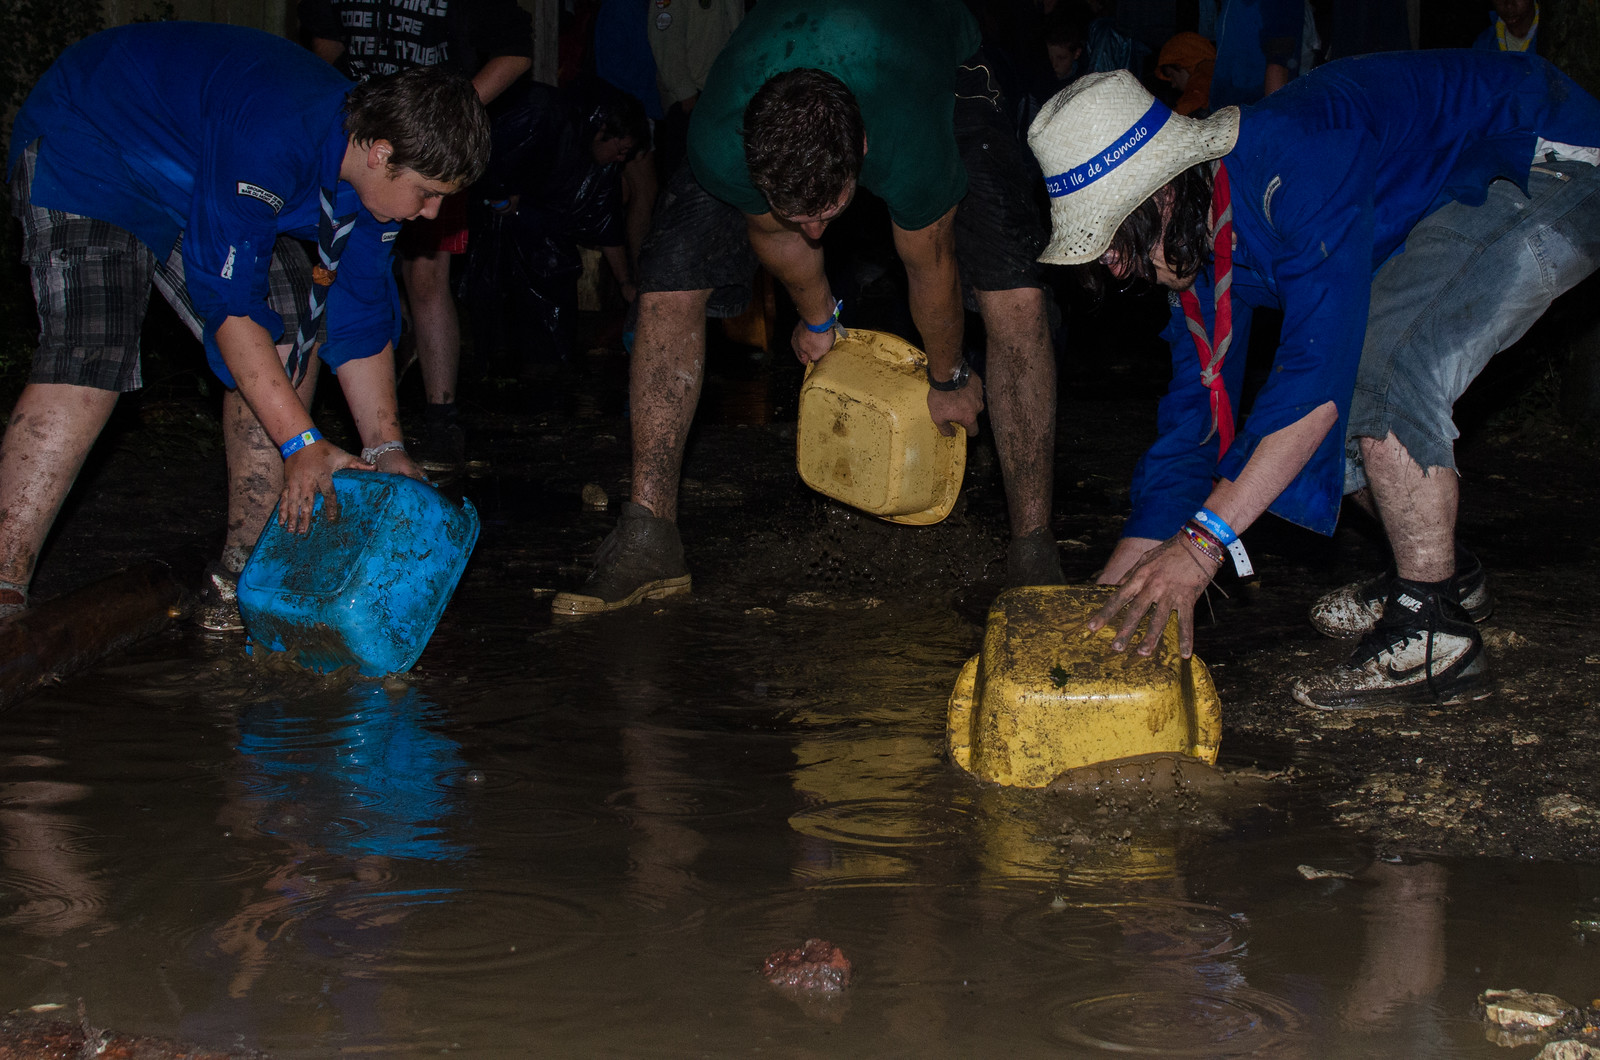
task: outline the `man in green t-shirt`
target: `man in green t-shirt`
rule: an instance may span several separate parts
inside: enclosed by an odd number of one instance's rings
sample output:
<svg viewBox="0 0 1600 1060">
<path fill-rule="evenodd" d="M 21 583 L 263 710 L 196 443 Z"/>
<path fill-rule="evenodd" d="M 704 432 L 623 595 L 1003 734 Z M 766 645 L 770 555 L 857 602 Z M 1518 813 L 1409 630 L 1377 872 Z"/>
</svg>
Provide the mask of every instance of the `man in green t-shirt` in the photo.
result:
<svg viewBox="0 0 1600 1060">
<path fill-rule="evenodd" d="M 734 316 L 746 306 L 757 261 L 785 285 L 800 315 L 791 344 L 802 363 L 826 356 L 838 333 L 840 304 L 830 291 L 819 241 L 828 224 L 848 206 L 858 186 L 874 191 L 888 205 L 896 251 L 907 269 L 911 312 L 929 358 L 928 414 L 947 434 L 957 426 L 973 436 L 984 401 L 983 382 L 963 358 L 963 287 L 970 289 L 985 323 L 993 423 L 1013 529 L 1006 574 L 1010 584 L 1056 584 L 1063 580 L 1050 522 L 1056 378 L 1037 259 L 1047 236 L 1035 197 L 1042 178 L 1007 120 L 1004 102 L 981 54 L 978 26 L 959 0 L 761 0 L 736 30 L 711 71 L 689 127 L 688 161 L 670 180 L 639 258 L 639 317 L 631 373 L 633 493 L 584 587 L 555 597 L 556 613 L 589 614 L 690 591 L 675 519 L 680 466 L 704 372 L 706 316 Z"/>
</svg>

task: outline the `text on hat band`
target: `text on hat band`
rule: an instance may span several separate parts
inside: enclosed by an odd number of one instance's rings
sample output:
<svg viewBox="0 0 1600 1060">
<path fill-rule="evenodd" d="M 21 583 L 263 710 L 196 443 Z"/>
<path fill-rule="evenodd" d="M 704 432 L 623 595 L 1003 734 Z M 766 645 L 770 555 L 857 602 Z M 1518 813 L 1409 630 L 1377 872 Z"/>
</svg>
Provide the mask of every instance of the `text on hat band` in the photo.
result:
<svg viewBox="0 0 1600 1060">
<path fill-rule="evenodd" d="M 1047 177 L 1045 182 L 1049 196 L 1053 198 L 1061 197 L 1086 186 L 1108 174 L 1142 147 L 1164 126 L 1173 113 L 1162 101 L 1154 100 L 1152 105 L 1130 128 L 1103 151 L 1081 164 L 1057 175 Z"/>
</svg>

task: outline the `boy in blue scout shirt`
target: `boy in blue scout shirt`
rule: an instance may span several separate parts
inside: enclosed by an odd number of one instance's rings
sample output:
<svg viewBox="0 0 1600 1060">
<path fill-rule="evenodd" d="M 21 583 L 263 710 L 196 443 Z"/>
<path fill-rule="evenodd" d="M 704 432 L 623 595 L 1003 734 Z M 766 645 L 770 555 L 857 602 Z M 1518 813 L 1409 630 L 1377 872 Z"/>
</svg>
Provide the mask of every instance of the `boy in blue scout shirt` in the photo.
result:
<svg viewBox="0 0 1600 1060">
<path fill-rule="evenodd" d="M 477 179 L 488 157 L 488 123 L 469 81 L 439 70 L 422 70 L 357 86 L 293 43 L 262 32 L 217 24 L 172 22 L 124 26 L 97 34 L 66 50 L 33 90 L 16 119 L 7 165 L 39 308 L 41 335 L 29 384 L 17 402 L 0 453 L 0 616 L 22 610 L 43 539 L 119 394 L 142 386 L 138 341 L 150 285 L 154 283 L 204 345 L 209 364 L 229 390 L 223 407 L 231 492 L 223 559 L 212 567 L 201 622 L 212 628 L 239 628 L 230 589 L 276 500 L 283 525 L 304 533 L 319 493 L 331 518 L 338 514 L 331 473 L 344 467 L 423 476 L 401 445 L 391 348 L 400 328 L 390 251 L 401 221 L 437 213 L 439 198 Z M 365 448 L 358 458 L 320 437 L 308 412 L 319 360 L 336 372 Z M 315 241 L 320 262 L 313 270 L 296 238 Z"/>
<path fill-rule="evenodd" d="M 1332 534 L 1346 493 L 1380 516 L 1395 562 L 1387 573 L 1345 587 L 1317 602 L 1311 618 L 1322 633 L 1363 637 L 1349 661 L 1294 683 L 1297 701 L 1324 709 L 1481 699 L 1492 691 L 1477 621 L 1491 605 L 1481 565 L 1457 546 L 1454 402 L 1491 357 L 1517 340 L 1557 296 L 1594 271 L 1600 252 L 1600 102 L 1538 57 L 1462 50 L 1376 54 L 1331 62 L 1244 110 L 1227 107 L 1202 122 L 1171 113 L 1133 80 L 1110 74 L 1076 83 L 1046 104 L 1028 134 L 1052 197 L 1053 240 L 1041 260 L 1090 268 L 1090 276 L 1151 280 L 1170 289 L 1173 383 L 1160 408 L 1157 440 L 1134 473 L 1132 513 L 1100 580 L 1121 588 L 1089 625 L 1116 624 L 1115 647 L 1127 647 L 1140 620 L 1150 618 L 1140 652 L 1151 653 L 1170 614 L 1178 614 L 1182 654 L 1191 651 L 1193 604 L 1231 552 L 1242 574 L 1250 571 L 1237 534 L 1267 510 L 1320 533 Z M 1283 328 L 1269 377 L 1238 424 L 1251 310 L 1258 305 L 1282 309 Z"/>
</svg>

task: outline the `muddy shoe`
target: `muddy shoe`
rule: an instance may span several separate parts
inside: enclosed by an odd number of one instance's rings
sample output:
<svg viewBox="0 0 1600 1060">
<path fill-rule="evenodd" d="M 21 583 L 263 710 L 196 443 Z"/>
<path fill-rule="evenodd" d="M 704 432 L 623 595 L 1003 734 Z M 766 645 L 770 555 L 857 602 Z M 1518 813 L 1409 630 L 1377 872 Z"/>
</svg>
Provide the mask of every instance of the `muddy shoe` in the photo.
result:
<svg viewBox="0 0 1600 1060">
<path fill-rule="evenodd" d="M 1363 640 L 1349 660 L 1322 673 L 1294 682 L 1293 697 L 1303 705 L 1325 709 L 1350 709 L 1411 704 L 1456 705 L 1488 697 L 1492 691 L 1481 635 L 1464 607 L 1440 593 L 1429 592 L 1412 582 L 1395 579 L 1380 622 Z"/>
<path fill-rule="evenodd" d="M 608 535 L 597 553 L 596 567 L 579 591 L 558 593 L 552 601 L 552 612 L 559 615 L 589 615 L 690 592 L 691 584 L 677 527 L 672 521 L 656 517 L 646 507 L 626 501 L 617 527 Z"/>
<path fill-rule="evenodd" d="M 244 628 L 238 604 L 237 587 L 238 575 L 227 570 L 219 563 L 208 564 L 203 583 L 191 618 L 201 628 L 215 632 L 240 631 Z"/>
<path fill-rule="evenodd" d="M 1380 575 L 1344 586 L 1320 598 L 1311 608 L 1310 619 L 1314 627 L 1325 636 L 1340 638 L 1365 635 L 1375 629 L 1383 614 L 1385 601 L 1397 577 L 1396 569 L 1392 566 Z M 1487 587 L 1486 574 L 1481 562 L 1471 552 L 1457 548 L 1457 573 L 1450 583 L 1457 602 L 1466 610 L 1472 621 L 1482 623 L 1493 613 L 1493 599 Z"/>
<path fill-rule="evenodd" d="M 1006 583 L 1007 587 L 1064 584 L 1064 577 L 1060 563 L 1059 549 L 1051 531 L 1047 528 L 1041 528 L 1021 537 L 1012 538 L 1008 549 Z"/>
</svg>

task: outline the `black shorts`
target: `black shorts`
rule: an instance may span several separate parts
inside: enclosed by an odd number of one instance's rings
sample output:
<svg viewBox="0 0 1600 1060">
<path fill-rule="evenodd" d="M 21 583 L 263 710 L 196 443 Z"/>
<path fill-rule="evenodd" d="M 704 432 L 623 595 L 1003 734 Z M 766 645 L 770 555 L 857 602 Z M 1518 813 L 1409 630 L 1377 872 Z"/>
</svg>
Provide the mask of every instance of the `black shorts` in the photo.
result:
<svg viewBox="0 0 1600 1060">
<path fill-rule="evenodd" d="M 1000 291 L 1044 287 L 1039 257 L 1048 241 L 1042 173 L 1034 156 L 1018 136 L 1007 115 L 1007 104 L 980 51 L 958 69 L 954 124 L 959 150 L 968 175 L 968 189 L 956 213 L 956 245 L 963 286 L 975 290 Z"/>
<path fill-rule="evenodd" d="M 1038 259 L 1048 239 L 1040 197 L 1043 181 L 1038 165 L 1007 120 L 1004 100 L 980 53 L 958 69 L 954 132 L 968 176 L 968 189 L 957 210 L 955 228 L 957 259 L 965 288 L 996 291 L 1043 287 Z M 641 292 L 713 290 L 707 311 L 711 317 L 736 316 L 748 306 L 756 260 L 742 211 L 715 198 L 699 185 L 686 162 L 678 168 L 658 201 L 650 233 L 641 248 L 638 287 Z"/>
<path fill-rule="evenodd" d="M 657 200 L 650 232 L 640 248 L 637 288 L 641 292 L 712 290 L 706 313 L 711 317 L 735 317 L 748 307 L 757 259 L 750 241 L 744 212 L 714 197 L 697 182 L 687 161 L 680 165 Z"/>
</svg>

